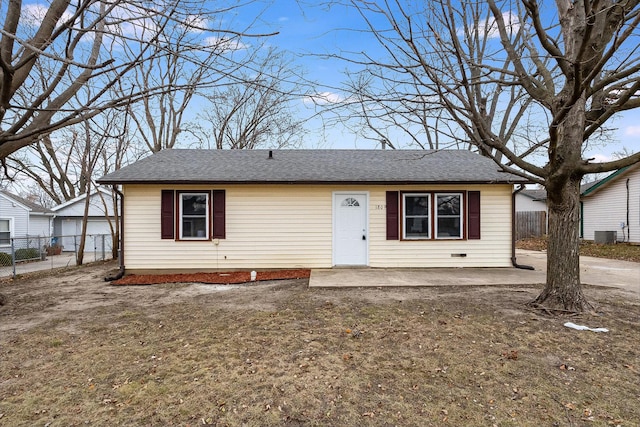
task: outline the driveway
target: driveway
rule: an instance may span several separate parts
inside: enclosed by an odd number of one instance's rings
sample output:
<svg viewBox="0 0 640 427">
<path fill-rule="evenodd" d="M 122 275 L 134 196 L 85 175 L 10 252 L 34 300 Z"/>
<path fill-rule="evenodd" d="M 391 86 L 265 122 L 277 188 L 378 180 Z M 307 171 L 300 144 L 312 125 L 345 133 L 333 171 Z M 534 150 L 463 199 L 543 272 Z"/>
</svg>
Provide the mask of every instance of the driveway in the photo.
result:
<svg viewBox="0 0 640 427">
<path fill-rule="evenodd" d="M 546 281 L 546 252 L 517 250 L 517 264 L 534 266 L 535 270 L 528 270 L 513 268 L 465 268 L 399 269 L 355 268 L 313 269 L 309 283 L 310 287 L 408 286 L 469 286 L 492 285 L 539 285 Z M 640 296 L 640 263 L 629 262 L 590 257 L 581 257 L 581 279 L 583 284 L 621 288 L 636 293 Z"/>
</svg>

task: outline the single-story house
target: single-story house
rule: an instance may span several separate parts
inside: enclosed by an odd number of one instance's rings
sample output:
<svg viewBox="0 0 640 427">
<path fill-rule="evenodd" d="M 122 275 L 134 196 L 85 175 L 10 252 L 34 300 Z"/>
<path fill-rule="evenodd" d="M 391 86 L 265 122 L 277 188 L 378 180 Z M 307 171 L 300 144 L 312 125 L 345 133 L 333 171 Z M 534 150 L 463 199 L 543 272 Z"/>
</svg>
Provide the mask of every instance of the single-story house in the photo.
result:
<svg viewBox="0 0 640 427">
<path fill-rule="evenodd" d="M 588 187 L 583 187 L 581 194 L 581 235 L 586 240 L 596 240 L 596 234 L 603 231 L 607 234 L 614 235 L 616 240 L 622 242 L 640 243 L 640 163 L 638 163 L 621 169 Z"/>
<path fill-rule="evenodd" d="M 102 236 L 105 235 L 105 251 L 110 252 L 113 245 L 111 229 L 118 226 L 115 221 L 112 196 L 110 191 L 100 189 L 91 193 L 89 200 L 89 207 L 87 219 L 87 237 L 85 241 L 85 251 L 89 251 L 97 245 L 96 250 L 102 251 Z M 62 245 L 64 251 L 76 251 L 80 244 L 79 237 L 82 233 L 82 227 L 85 209 L 86 193 L 75 198 L 56 206 L 51 209 L 55 216 L 53 223 L 54 236 L 59 236 L 58 244 Z"/>
<path fill-rule="evenodd" d="M 128 273 L 293 268 L 330 268 L 336 266 L 401 267 L 508 267 L 515 263 L 513 252 L 514 185 L 526 182 L 523 178 L 503 172 L 489 159 L 469 151 L 457 150 L 427 151 L 419 150 L 190 150 L 175 149 L 162 151 L 100 178 L 98 183 L 122 186 L 122 261 Z"/>
<path fill-rule="evenodd" d="M 33 244 L 26 242 L 27 238 L 50 238 L 52 229 L 52 220 L 54 213 L 50 210 L 26 199 L 10 193 L 4 190 L 0 190 L 0 246 L 5 253 L 7 248 L 10 250 L 12 238 L 17 239 L 15 243 L 16 248 L 27 247 L 33 247 Z M 43 239 L 41 245 L 45 244 Z"/>
</svg>

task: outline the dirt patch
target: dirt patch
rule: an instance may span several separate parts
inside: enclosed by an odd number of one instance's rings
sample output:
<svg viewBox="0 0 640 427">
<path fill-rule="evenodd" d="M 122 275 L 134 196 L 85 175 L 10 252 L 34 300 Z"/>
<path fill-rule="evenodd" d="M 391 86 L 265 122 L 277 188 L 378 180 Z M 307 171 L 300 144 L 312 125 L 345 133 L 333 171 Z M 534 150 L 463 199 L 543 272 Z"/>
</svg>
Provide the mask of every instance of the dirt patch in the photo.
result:
<svg viewBox="0 0 640 427">
<path fill-rule="evenodd" d="M 140 275 L 129 275 L 117 280 L 110 282 L 114 285 L 145 285 L 165 283 L 194 283 L 217 284 L 237 284 L 251 282 L 251 272 L 247 271 L 239 271 L 235 272 L 192 273 L 174 274 Z M 299 269 L 295 270 L 284 270 L 262 271 L 256 272 L 256 279 L 253 281 L 265 281 L 291 279 L 301 279 L 310 277 L 310 270 L 306 269 Z"/>
<path fill-rule="evenodd" d="M 402 425 L 553 426 L 635 426 L 639 418 L 640 358 L 637 350 L 640 304 L 638 296 L 613 289 L 586 287 L 587 297 L 597 305 L 599 312 L 566 318 L 545 317 L 524 307 L 541 289 L 527 286 L 476 287 L 309 289 L 305 278 L 222 286 L 190 283 L 170 283 L 139 287 L 113 287 L 102 280 L 115 265 L 99 265 L 70 270 L 54 276 L 0 283 L 0 292 L 8 297 L 0 313 L 0 425 L 91 425 L 242 426 Z M 563 326 L 566 321 L 611 330 L 607 333 L 577 331 Z"/>
</svg>

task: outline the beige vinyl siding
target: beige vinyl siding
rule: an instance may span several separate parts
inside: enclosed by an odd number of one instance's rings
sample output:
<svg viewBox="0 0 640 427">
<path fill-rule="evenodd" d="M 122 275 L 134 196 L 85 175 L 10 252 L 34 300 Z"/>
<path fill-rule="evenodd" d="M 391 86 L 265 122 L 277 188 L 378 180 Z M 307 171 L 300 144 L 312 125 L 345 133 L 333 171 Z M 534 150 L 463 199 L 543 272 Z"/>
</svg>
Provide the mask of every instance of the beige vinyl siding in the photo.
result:
<svg viewBox="0 0 640 427">
<path fill-rule="evenodd" d="M 322 187 L 278 186 L 233 186 L 217 187 L 201 186 L 175 187 L 171 189 L 199 190 L 226 189 L 226 238 L 218 240 L 218 246 L 211 241 L 178 241 L 160 239 L 160 206 L 161 190 L 170 188 L 166 186 L 125 186 L 125 260 L 127 269 L 250 269 L 314 267 L 330 267 L 332 257 L 331 228 L 332 191 Z"/>
<path fill-rule="evenodd" d="M 370 203 L 370 231 L 372 235 L 370 239 L 370 267 L 511 267 L 511 195 L 512 187 L 508 185 L 476 186 L 450 186 L 431 186 L 386 188 L 382 191 L 372 191 Z M 386 240 L 386 210 L 376 209 L 376 205 L 385 205 L 385 190 L 419 191 L 420 190 L 453 192 L 469 190 L 481 192 L 481 240 L 456 240 L 400 241 Z M 465 257 L 452 256 L 452 254 L 466 254 Z"/>
<path fill-rule="evenodd" d="M 369 196 L 369 266 L 382 267 L 510 266 L 511 246 L 511 186 L 505 185 L 392 187 L 388 186 L 269 185 L 185 186 L 129 185 L 124 187 L 125 200 L 125 265 L 129 272 L 153 270 L 215 270 L 293 268 L 332 268 L 333 192 L 367 192 Z M 386 191 L 452 191 L 481 190 L 481 240 L 386 241 Z M 218 240 L 218 246 L 211 241 L 184 241 L 164 240 L 160 238 L 161 189 L 188 190 L 226 189 L 226 238 Z M 465 258 L 451 257 L 451 253 L 467 253 Z"/>
<path fill-rule="evenodd" d="M 598 189 L 583 199 L 583 239 L 588 240 L 594 240 L 594 231 L 616 231 L 618 240 L 623 241 L 622 229 L 620 225 L 621 221 L 627 223 L 627 192 L 626 183 L 629 178 L 629 233 L 631 242 L 640 243 L 640 168 L 636 168 L 633 172 L 626 174 Z"/>
</svg>

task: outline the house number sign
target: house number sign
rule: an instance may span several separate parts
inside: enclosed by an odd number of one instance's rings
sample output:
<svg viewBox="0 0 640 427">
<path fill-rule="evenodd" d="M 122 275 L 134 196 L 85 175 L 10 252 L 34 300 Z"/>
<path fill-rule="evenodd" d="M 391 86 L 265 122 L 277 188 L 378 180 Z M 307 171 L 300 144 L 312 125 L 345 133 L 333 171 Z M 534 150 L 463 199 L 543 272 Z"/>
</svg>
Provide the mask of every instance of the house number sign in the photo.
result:
<svg viewBox="0 0 640 427">
<path fill-rule="evenodd" d="M 379 205 L 374 205 L 374 210 L 384 210 L 386 209 L 386 205 L 378 204 Z"/>
</svg>

